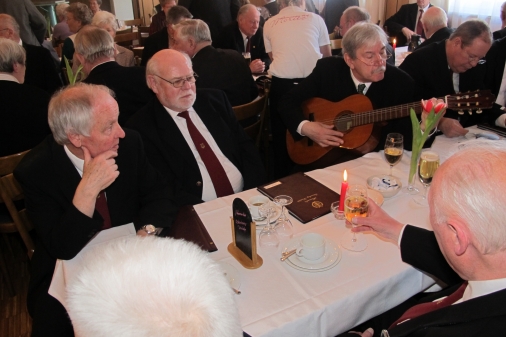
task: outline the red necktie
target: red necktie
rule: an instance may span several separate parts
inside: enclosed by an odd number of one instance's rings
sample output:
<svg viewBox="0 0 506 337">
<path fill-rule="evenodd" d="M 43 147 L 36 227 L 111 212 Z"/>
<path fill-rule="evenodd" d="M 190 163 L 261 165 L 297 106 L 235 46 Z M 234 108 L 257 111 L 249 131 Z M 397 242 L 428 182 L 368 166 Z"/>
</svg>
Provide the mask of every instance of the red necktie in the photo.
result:
<svg viewBox="0 0 506 337">
<path fill-rule="evenodd" d="M 96 202 L 95 208 L 99 213 L 102 217 L 104 221 L 102 228 L 102 230 L 107 229 L 112 227 L 111 223 L 110 214 L 108 208 L 107 202 L 104 191 L 101 191 L 97 197 Z"/>
<path fill-rule="evenodd" d="M 246 48 L 245 52 L 248 52 L 249 53 L 251 49 L 251 38 L 247 37 L 246 36 L 247 41 Z"/>
<path fill-rule="evenodd" d="M 425 38 L 425 36 L 422 23 L 421 24 L 421 19 L 424 11 L 421 8 L 419 11 L 420 13 L 416 29 L 416 33 L 424 38 Z"/>
<path fill-rule="evenodd" d="M 449 306 L 457 301 L 462 298 L 464 292 L 466 288 L 468 283 L 464 282 L 456 291 L 445 298 L 441 300 L 433 302 L 429 302 L 416 305 L 407 310 L 402 316 L 391 325 L 389 329 L 391 329 L 396 326 L 400 323 L 406 320 L 415 318 L 424 314 Z"/>
<path fill-rule="evenodd" d="M 178 116 L 185 118 L 188 130 L 194 144 L 209 174 L 215 189 L 218 198 L 219 197 L 235 194 L 230 182 L 223 167 L 219 161 L 216 155 L 202 135 L 198 130 L 192 121 L 187 111 L 183 111 L 178 114 Z"/>
</svg>

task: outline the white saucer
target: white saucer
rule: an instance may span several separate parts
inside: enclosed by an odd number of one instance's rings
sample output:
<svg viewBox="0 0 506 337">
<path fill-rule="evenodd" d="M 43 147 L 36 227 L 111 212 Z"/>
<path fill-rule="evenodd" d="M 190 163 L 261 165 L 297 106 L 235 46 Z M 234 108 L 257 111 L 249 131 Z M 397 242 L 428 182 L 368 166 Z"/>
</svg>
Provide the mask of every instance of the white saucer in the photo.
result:
<svg viewBox="0 0 506 337">
<path fill-rule="evenodd" d="M 324 255 L 322 258 L 315 261 L 308 260 L 302 257 L 295 255 L 290 256 L 285 262 L 292 267 L 299 270 L 307 272 L 319 272 L 327 270 L 332 268 L 339 263 L 342 255 L 340 249 L 336 243 L 326 237 L 326 250 Z M 281 250 L 292 250 L 300 247 L 300 237 L 296 237 L 288 241 Z"/>
<path fill-rule="evenodd" d="M 281 213 L 281 207 L 274 205 L 275 209 L 274 213 L 271 216 L 271 224 L 276 222 L 279 217 L 280 217 Z M 266 218 L 262 218 L 258 219 L 252 218 L 255 222 L 257 227 L 262 227 L 266 225 L 267 224 L 267 220 Z"/>
<path fill-rule="evenodd" d="M 240 279 L 240 275 L 237 269 L 228 263 L 224 262 L 218 262 L 218 263 L 223 271 L 232 288 L 239 290 L 241 283 Z"/>
</svg>

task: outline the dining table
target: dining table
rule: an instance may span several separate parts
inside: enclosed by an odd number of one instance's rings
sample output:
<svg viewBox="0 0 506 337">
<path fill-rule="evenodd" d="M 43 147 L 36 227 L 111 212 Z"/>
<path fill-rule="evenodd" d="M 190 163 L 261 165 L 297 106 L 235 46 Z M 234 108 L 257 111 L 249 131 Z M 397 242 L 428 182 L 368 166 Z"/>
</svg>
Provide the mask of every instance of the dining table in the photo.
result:
<svg viewBox="0 0 506 337">
<path fill-rule="evenodd" d="M 434 279 L 402 261 L 397 243 L 387 241 L 369 231 L 360 238 L 367 240 L 367 248 L 360 252 L 348 251 L 341 246 L 341 240 L 349 238 L 350 227 L 330 213 L 304 224 L 289 215 L 293 228 L 293 238 L 298 238 L 307 233 L 319 233 L 340 250 L 339 263 L 327 270 L 315 272 L 297 269 L 280 259 L 286 240 L 276 248 L 256 247 L 264 262 L 258 269 L 246 269 L 228 252 L 227 247 L 232 241 L 231 221 L 232 203 L 236 197 L 246 201 L 259 193 L 255 188 L 229 196 L 193 206 L 195 210 L 212 238 L 218 250 L 208 254 L 213 260 L 230 265 L 239 271 L 236 285 L 242 293 L 235 296 L 243 330 L 252 337 L 283 336 L 334 336 L 386 311 L 418 293 L 426 290 L 435 284 Z M 366 184 L 367 177 L 390 172 L 382 151 L 369 153 L 357 159 L 305 173 L 335 192 L 340 193 L 343 171 L 347 171 L 349 184 Z M 385 198 L 381 208 L 400 222 L 424 228 L 431 229 L 429 218 L 429 208 L 419 205 L 413 201 L 413 196 L 401 190 L 394 197 Z M 450 138 L 438 135 L 430 148 L 439 153 L 442 163 L 453 153 L 478 140 L 464 137 Z M 407 186 L 411 152 L 405 150 L 401 160 L 393 169 L 393 174 L 403 185 Z M 470 132 L 478 133 L 483 131 L 471 126 Z M 506 140 L 496 140 L 506 147 Z M 256 232 L 258 242 L 259 227 Z"/>
</svg>

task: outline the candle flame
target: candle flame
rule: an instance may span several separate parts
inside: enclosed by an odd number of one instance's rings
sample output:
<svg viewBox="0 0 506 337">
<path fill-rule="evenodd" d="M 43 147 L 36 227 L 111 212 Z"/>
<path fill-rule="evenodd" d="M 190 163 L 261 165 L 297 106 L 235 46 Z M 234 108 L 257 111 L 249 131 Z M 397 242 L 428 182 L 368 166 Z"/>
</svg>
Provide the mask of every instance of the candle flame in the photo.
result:
<svg viewBox="0 0 506 337">
<path fill-rule="evenodd" d="M 393 42 L 393 44 L 396 44 L 396 39 L 394 39 Z"/>
<path fill-rule="evenodd" d="M 347 180 L 347 172 L 345 169 L 344 172 L 343 176 L 345 183 Z"/>
</svg>

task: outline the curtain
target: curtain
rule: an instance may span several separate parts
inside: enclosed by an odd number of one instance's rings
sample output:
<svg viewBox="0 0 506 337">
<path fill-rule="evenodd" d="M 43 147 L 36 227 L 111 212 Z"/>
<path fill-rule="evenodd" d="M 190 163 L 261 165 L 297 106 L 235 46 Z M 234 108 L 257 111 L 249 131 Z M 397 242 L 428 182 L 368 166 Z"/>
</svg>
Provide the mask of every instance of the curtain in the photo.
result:
<svg viewBox="0 0 506 337">
<path fill-rule="evenodd" d="M 501 29 L 500 8 L 504 0 L 488 0 L 484 1 L 476 0 L 445 0 L 448 4 L 448 9 L 449 27 L 456 28 L 463 22 L 470 19 L 481 19 L 489 24 L 491 31 L 495 31 Z"/>
<path fill-rule="evenodd" d="M 377 23 L 379 19 L 380 21 L 381 19 L 381 26 L 383 26 L 385 19 L 386 0 L 359 0 L 359 6 L 365 8 L 369 13 L 371 17 L 371 22 L 373 23 Z"/>
</svg>

